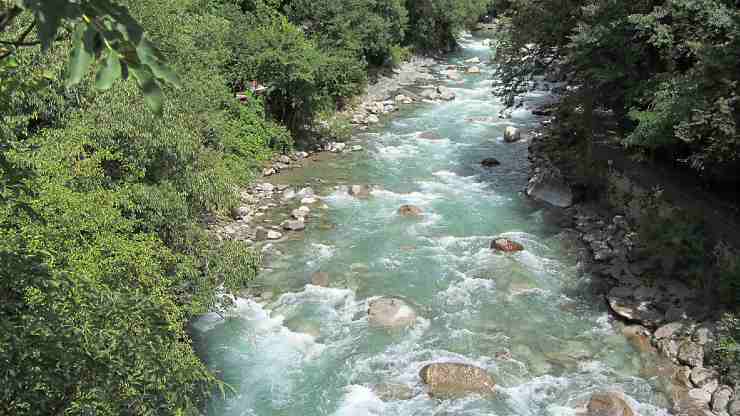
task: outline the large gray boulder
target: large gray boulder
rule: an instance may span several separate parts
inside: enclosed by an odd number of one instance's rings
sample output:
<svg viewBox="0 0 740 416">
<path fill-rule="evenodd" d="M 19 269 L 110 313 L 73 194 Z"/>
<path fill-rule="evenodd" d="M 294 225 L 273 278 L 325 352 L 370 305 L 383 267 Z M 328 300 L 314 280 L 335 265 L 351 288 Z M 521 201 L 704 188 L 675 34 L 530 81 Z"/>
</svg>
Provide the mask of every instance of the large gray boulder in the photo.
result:
<svg viewBox="0 0 740 416">
<path fill-rule="evenodd" d="M 380 297 L 369 302 L 368 306 L 369 324 L 374 327 L 380 327 L 392 329 L 401 328 L 412 326 L 416 322 L 417 315 L 413 308 L 402 299 L 391 297 Z"/>
<path fill-rule="evenodd" d="M 563 208 L 570 207 L 573 203 L 573 194 L 570 187 L 557 173 L 540 170 L 533 175 L 529 182 L 525 193 L 530 197 L 536 200 L 542 201 L 554 206 Z"/>
<path fill-rule="evenodd" d="M 511 126 L 506 127 L 506 128 L 504 132 L 504 141 L 508 143 L 510 143 L 518 141 L 521 139 L 521 132 L 518 128 Z"/>
<path fill-rule="evenodd" d="M 433 363 L 423 367 L 420 372 L 420 376 L 422 380 L 427 386 L 430 396 L 440 398 L 453 398 L 460 397 L 471 394 L 490 395 L 495 394 L 495 381 L 484 369 L 471 365 L 459 363 Z"/>
</svg>

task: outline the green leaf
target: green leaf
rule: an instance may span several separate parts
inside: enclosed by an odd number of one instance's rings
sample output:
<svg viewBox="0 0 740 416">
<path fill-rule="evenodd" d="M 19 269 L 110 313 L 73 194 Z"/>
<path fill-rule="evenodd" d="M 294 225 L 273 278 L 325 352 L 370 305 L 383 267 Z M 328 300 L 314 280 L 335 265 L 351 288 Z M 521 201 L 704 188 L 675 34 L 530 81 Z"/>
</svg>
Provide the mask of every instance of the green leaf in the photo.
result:
<svg viewBox="0 0 740 416">
<path fill-rule="evenodd" d="M 121 77 L 122 73 L 121 64 L 118 55 L 114 50 L 110 50 L 107 57 L 105 65 L 101 67 L 96 76 L 96 88 L 104 91 L 110 89 L 115 81 Z"/>
<path fill-rule="evenodd" d="M 68 87 L 78 84 L 83 78 L 93 61 L 93 54 L 88 50 L 85 39 L 89 30 L 85 25 L 78 25 L 75 31 L 73 39 L 73 47 L 70 58 L 69 69 L 69 76 L 67 82 Z"/>
<path fill-rule="evenodd" d="M 146 104 L 150 109 L 158 115 L 162 115 L 163 94 L 152 73 L 148 68 L 140 65 L 129 65 L 129 69 L 136 79 L 143 93 Z"/>
</svg>

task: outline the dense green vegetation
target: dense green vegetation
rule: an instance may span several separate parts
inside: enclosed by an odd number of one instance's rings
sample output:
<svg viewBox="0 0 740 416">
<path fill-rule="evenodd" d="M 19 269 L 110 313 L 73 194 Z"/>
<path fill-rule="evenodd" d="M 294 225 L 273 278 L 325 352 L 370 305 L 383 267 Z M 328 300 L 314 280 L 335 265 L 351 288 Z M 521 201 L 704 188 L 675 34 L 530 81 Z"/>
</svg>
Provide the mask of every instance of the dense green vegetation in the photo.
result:
<svg viewBox="0 0 740 416">
<path fill-rule="evenodd" d="M 253 171 L 276 150 L 284 150 L 311 131 L 316 115 L 333 112 L 365 87 L 368 66 L 394 64 L 411 48 L 429 50 L 450 46 L 455 33 L 485 10 L 480 0 L 445 1 L 355 0 L 331 1 L 142 0 L 24 1 L 0 3 L 0 312 L 0 414 L 54 414 L 137 415 L 196 414 L 219 383 L 195 355 L 187 331 L 188 320 L 215 307 L 219 288 L 238 289 L 255 274 L 260 260 L 242 242 L 217 240 L 203 226 L 204 218 L 227 214 L 238 202 L 239 189 L 251 180 Z M 247 91 L 253 79 L 268 87 L 264 100 L 253 96 L 241 104 L 233 94 Z"/>
<path fill-rule="evenodd" d="M 740 160 L 740 104 L 740 9 L 734 0 L 617 1 L 598 0 L 498 0 L 495 5 L 504 16 L 501 20 L 501 40 L 496 52 L 502 78 L 499 93 L 509 98 L 525 89 L 531 76 L 553 69 L 560 71 L 577 88 L 562 105 L 577 108 L 584 119 L 591 118 L 593 111 L 601 109 L 612 111 L 620 129 L 620 140 L 625 145 L 648 156 L 660 157 L 691 168 L 707 180 L 734 184 L 740 179 L 737 174 Z"/>
</svg>

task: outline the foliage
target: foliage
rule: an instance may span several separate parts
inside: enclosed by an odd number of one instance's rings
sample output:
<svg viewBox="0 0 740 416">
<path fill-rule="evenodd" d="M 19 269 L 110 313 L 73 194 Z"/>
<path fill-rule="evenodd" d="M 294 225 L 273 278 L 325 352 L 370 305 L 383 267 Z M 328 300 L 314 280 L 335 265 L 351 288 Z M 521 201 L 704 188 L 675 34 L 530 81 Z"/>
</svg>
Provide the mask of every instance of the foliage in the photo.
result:
<svg viewBox="0 0 740 416">
<path fill-rule="evenodd" d="M 88 72 L 92 64 L 97 63 L 99 67 L 95 76 L 97 89 L 109 90 L 117 79 L 135 78 L 144 95 L 146 104 L 156 112 L 161 112 L 162 96 L 160 84 L 179 85 L 179 78 L 166 63 L 163 57 L 152 42 L 147 39 L 143 28 L 129 13 L 128 9 L 110 0 L 87 0 L 81 1 L 57 0 L 50 2 L 31 0 L 20 0 L 0 10 L 0 35 L 25 13 L 30 13 L 33 17 L 30 22 L 23 22 L 23 29 L 17 28 L 12 39 L 3 43 L 6 47 L 0 49 L 0 60 L 12 57 L 18 48 L 40 45 L 44 52 L 49 50 L 63 27 L 72 35 L 72 47 L 69 53 L 69 67 L 66 81 L 68 86 L 77 85 Z M 33 31 L 38 40 L 28 40 Z"/>
<path fill-rule="evenodd" d="M 713 364 L 718 365 L 724 379 L 731 384 L 740 374 L 740 318 L 735 313 L 726 313 L 723 317 L 718 327 L 717 340 L 714 350 L 714 354 L 712 354 Z"/>
<path fill-rule="evenodd" d="M 736 168 L 740 163 L 740 134 L 736 125 L 740 119 L 740 43 L 740 9 L 733 0 L 712 0 L 638 1 L 632 2 L 604 0 L 512 0 L 495 2 L 504 13 L 500 22 L 501 40 L 496 48 L 499 76 L 503 82 L 496 91 L 512 103 L 513 96 L 526 90 L 529 79 L 555 64 L 571 83 L 579 87 L 573 94 L 578 95 L 575 105 L 582 106 L 592 99 L 592 109 L 603 108 L 612 111 L 621 126 L 624 145 L 689 166 L 706 179 L 737 181 Z"/>
<path fill-rule="evenodd" d="M 455 39 L 459 32 L 477 22 L 480 16 L 487 12 L 491 0 L 406 0 L 406 6 L 409 12 L 409 28 L 406 43 L 413 45 L 424 51 L 451 50 L 455 47 L 456 43 Z"/>
</svg>

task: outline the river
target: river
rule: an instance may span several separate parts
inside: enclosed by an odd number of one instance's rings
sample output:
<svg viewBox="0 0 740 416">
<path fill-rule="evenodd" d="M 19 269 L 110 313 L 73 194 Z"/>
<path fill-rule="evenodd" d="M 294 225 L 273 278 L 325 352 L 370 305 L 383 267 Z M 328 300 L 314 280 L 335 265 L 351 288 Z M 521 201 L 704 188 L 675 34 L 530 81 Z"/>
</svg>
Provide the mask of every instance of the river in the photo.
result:
<svg viewBox="0 0 740 416">
<path fill-rule="evenodd" d="M 236 390 L 224 399 L 217 395 L 208 408 L 211 415 L 247 416 L 480 415 L 574 415 L 595 391 L 621 390 L 637 415 L 665 415 L 666 400 L 657 391 L 652 380 L 644 378 L 639 356 L 619 333 L 601 301 L 591 293 L 590 277 L 579 270 L 575 251 L 558 227 L 547 222 L 544 210 L 521 194 L 528 178 L 527 143 L 503 143 L 505 126 L 532 127 L 538 120 L 526 109 L 515 110 L 509 120 L 495 117 L 504 107 L 491 93 L 491 68 L 484 66 L 482 75 L 465 75 L 462 84 L 438 77 L 458 95 L 456 100 L 439 104 L 420 104 L 407 107 L 375 129 L 359 135 L 365 149 L 302 171 L 305 177 L 325 179 L 320 191 L 327 209 L 313 211 L 304 237 L 276 244 L 283 254 L 270 260 L 257 282 L 279 294 L 265 304 L 241 298 L 226 319 L 208 314 L 193 325 L 206 363 Z M 444 361 L 468 363 L 484 368 L 495 378 L 498 392 L 494 398 L 472 396 L 453 400 L 432 399 L 425 393 L 418 372 L 426 364 Z M 404 298 L 420 315 L 414 326 L 408 330 L 389 331 L 368 326 L 368 301 L 383 294 Z M 477 56 L 486 62 L 490 51 L 481 39 L 464 37 L 461 51 L 447 57 L 452 64 Z M 357 199 L 332 186 L 338 183 L 378 185 L 369 199 Z M 495 253 L 488 246 L 499 235 L 522 243 L 526 250 L 512 254 Z M 405 400 L 381 400 L 372 387 L 380 383 L 392 383 L 412 398 Z M 403 218 L 396 213 L 401 204 L 414 204 L 425 212 L 420 219 Z M 331 287 L 307 285 L 315 271 L 328 272 Z M 484 169 L 479 161 L 494 156 L 502 165 Z M 528 94 L 529 107 L 546 98 L 545 92 Z M 421 138 L 421 133 L 432 131 L 440 137 L 436 140 Z M 443 73 L 447 63 L 434 70 Z"/>
</svg>

